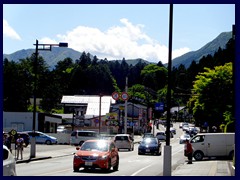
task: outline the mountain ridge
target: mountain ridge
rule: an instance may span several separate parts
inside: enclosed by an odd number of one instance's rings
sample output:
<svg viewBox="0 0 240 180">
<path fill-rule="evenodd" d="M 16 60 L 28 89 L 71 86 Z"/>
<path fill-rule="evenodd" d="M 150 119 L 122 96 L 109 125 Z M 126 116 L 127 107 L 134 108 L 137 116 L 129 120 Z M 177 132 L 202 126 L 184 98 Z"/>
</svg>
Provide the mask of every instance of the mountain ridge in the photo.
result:
<svg viewBox="0 0 240 180">
<path fill-rule="evenodd" d="M 220 48 L 225 49 L 227 43 L 232 36 L 232 32 L 228 32 L 224 32 L 220 33 L 217 37 L 205 45 L 201 48 L 195 51 L 191 51 L 183 55 L 173 59 L 172 62 L 172 66 L 178 67 L 182 63 L 186 68 L 189 67 L 193 60 L 197 62 L 198 63 L 199 61 L 203 56 L 212 55 Z M 80 58 L 80 57 L 82 53 L 72 49 L 73 48 L 61 47 L 62 48 L 57 47 L 53 47 L 51 51 L 39 51 L 39 55 L 42 56 L 50 68 L 54 68 L 55 65 L 57 65 L 58 61 L 63 60 L 68 57 L 70 58 L 74 61 Z M 16 62 L 20 60 L 18 59 L 24 59 L 31 56 L 34 52 L 35 54 L 35 49 L 23 49 L 10 54 L 3 54 L 3 59 L 7 58 L 10 61 L 14 61 Z M 130 65 L 136 65 L 138 61 L 144 62 L 148 64 L 158 64 L 143 59 L 141 58 L 137 58 L 135 59 L 126 59 L 126 62 Z M 167 67 L 167 63 L 163 65 Z M 116 61 L 122 61 L 117 59 L 116 59 Z"/>
</svg>

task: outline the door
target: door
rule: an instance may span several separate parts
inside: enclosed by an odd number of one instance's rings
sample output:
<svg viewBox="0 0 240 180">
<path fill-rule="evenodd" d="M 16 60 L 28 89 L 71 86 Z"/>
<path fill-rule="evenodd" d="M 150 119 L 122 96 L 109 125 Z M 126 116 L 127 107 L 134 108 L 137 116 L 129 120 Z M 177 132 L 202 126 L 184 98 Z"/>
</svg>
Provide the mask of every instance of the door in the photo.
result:
<svg viewBox="0 0 240 180">
<path fill-rule="evenodd" d="M 203 152 L 205 155 L 206 153 L 206 144 L 204 138 L 205 140 L 205 135 L 196 135 L 192 140 L 191 138 L 191 142 L 193 149 L 193 151 L 195 151 L 199 150 Z"/>
</svg>

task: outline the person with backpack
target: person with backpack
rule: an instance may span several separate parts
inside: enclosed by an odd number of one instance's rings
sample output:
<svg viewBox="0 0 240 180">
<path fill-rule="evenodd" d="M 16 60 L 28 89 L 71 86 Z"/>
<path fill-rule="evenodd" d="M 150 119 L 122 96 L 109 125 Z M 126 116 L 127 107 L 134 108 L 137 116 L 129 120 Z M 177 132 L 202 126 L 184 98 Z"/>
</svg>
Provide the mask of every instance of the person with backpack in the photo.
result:
<svg viewBox="0 0 240 180">
<path fill-rule="evenodd" d="M 23 154 L 24 140 L 19 134 L 18 137 L 16 141 L 17 155 L 17 161 L 19 158 L 19 152 L 21 156 L 21 161 L 23 158 Z"/>
</svg>

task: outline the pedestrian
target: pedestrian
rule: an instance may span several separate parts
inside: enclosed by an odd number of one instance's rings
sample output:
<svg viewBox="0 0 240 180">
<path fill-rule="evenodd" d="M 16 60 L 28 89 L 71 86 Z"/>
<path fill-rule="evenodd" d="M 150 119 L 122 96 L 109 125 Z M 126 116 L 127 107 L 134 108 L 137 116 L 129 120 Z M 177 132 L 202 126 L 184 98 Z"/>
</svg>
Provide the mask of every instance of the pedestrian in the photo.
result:
<svg viewBox="0 0 240 180">
<path fill-rule="evenodd" d="M 6 134 L 4 134 L 4 146 L 5 144 L 10 151 L 11 152 L 12 152 L 11 145 L 11 136 L 9 136 Z"/>
<path fill-rule="evenodd" d="M 186 144 L 185 149 L 186 147 L 185 152 L 185 156 L 189 157 L 188 158 L 188 163 L 186 164 L 192 164 L 192 160 L 193 152 L 192 146 L 188 139 L 186 139 Z"/>
<path fill-rule="evenodd" d="M 17 161 L 19 158 L 19 152 L 21 156 L 21 161 L 23 158 L 23 154 L 24 140 L 19 134 L 18 137 L 16 141 L 17 155 Z"/>
</svg>

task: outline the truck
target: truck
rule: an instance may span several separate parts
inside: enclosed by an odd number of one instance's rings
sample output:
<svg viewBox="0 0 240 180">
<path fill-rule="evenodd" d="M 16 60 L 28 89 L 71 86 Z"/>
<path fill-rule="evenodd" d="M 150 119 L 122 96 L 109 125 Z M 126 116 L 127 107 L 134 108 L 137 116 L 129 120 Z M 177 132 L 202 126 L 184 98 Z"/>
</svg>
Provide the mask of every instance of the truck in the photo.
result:
<svg viewBox="0 0 240 180">
<path fill-rule="evenodd" d="M 235 139 L 235 133 L 200 133 L 202 134 L 198 134 L 191 138 L 190 143 L 192 144 L 193 152 L 193 156 L 196 161 L 200 161 L 205 157 L 228 157 L 232 159 L 234 155 Z"/>
</svg>

